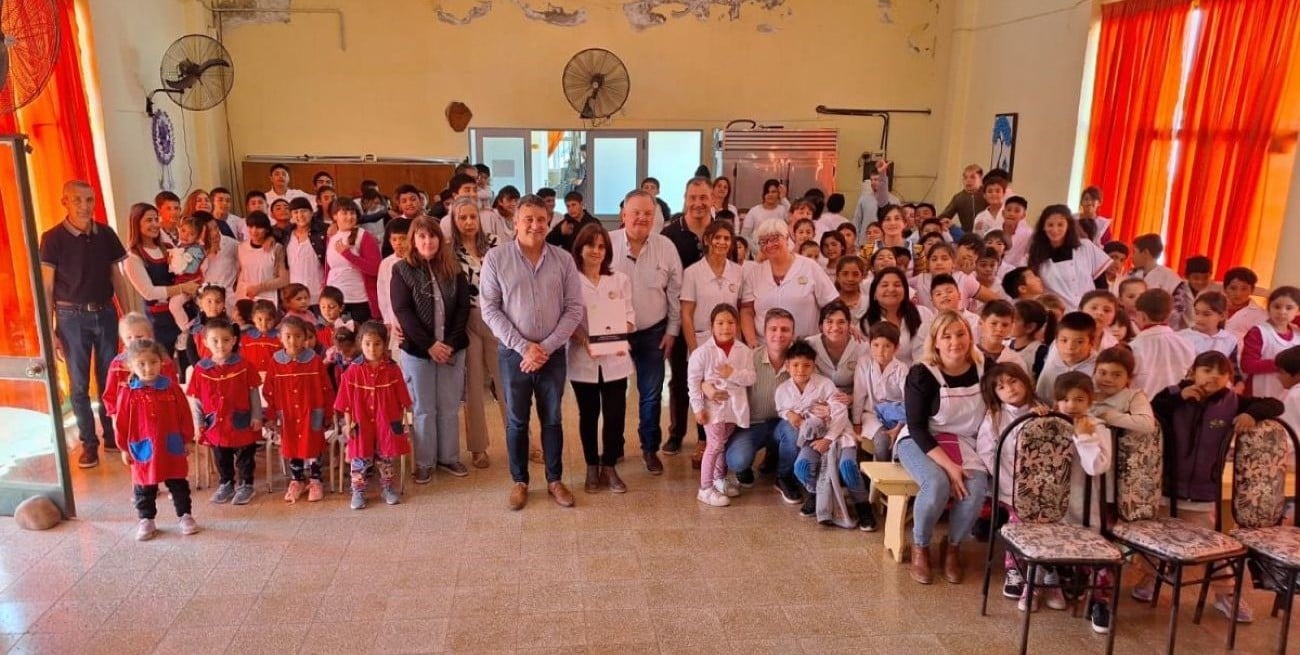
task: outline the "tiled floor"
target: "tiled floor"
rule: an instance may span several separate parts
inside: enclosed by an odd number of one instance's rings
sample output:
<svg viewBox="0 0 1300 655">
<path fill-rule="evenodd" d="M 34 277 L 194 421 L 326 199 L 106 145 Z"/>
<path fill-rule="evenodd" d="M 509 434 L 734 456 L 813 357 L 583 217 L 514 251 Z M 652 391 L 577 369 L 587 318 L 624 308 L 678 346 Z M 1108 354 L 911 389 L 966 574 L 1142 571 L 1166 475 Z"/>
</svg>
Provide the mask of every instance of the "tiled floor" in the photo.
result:
<svg viewBox="0 0 1300 655">
<path fill-rule="evenodd" d="M 345 496 L 331 494 L 321 503 L 290 506 L 264 493 L 246 507 L 210 506 L 207 489 L 196 494 L 200 535 L 181 537 L 161 498 L 162 534 L 150 543 L 135 543 L 128 471 L 116 460 L 75 476 L 80 518 L 45 533 L 23 533 L 8 519 L 0 520 L 0 653 L 274 653 L 455 652 L 748 653 L 1009 653 L 1016 648 L 1021 616 L 1012 603 L 995 594 L 989 617 L 980 617 L 977 568 L 984 551 L 966 553 L 967 583 L 918 586 L 880 549 L 880 535 L 818 527 L 781 502 L 764 478 L 728 508 L 706 508 L 693 499 L 697 478 L 686 455 L 665 458 L 667 473 L 659 479 L 646 474 L 635 456 L 619 467 L 631 490 L 625 495 L 581 493 L 582 461 L 576 434 L 576 412 L 570 396 L 566 403 L 566 479 L 577 496 L 577 508 L 561 509 L 548 500 L 537 464 L 529 506 L 520 513 L 504 508 L 509 487 L 500 433 L 493 435 L 492 467 L 459 480 L 443 474 L 427 487 L 410 486 L 404 504 L 350 511 Z M 1034 616 L 1030 652 L 1101 653 L 1105 643 L 1082 619 L 1045 609 Z M 1162 653 L 1168 614 L 1168 593 L 1156 611 L 1123 598 L 1116 651 L 1120 653 Z M 1179 629 L 1179 653 L 1221 653 L 1227 622 L 1211 609 L 1198 627 L 1185 606 Z M 1266 616 L 1271 596 L 1251 593 L 1258 620 L 1240 629 L 1237 653 L 1268 653 L 1274 650 L 1280 621 Z M 1300 628 L 1292 628 L 1292 648 L 1300 648 Z M 629 429 L 629 451 L 636 453 L 634 430 Z"/>
</svg>

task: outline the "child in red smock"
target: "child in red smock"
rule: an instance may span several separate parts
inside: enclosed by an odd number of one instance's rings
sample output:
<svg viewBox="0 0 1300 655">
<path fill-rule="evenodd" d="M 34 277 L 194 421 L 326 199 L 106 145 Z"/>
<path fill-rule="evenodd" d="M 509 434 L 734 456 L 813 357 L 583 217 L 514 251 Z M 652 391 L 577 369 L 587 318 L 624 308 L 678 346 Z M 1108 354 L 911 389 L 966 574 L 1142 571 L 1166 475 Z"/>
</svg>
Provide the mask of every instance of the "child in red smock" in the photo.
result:
<svg viewBox="0 0 1300 655">
<path fill-rule="evenodd" d="M 199 401 L 201 412 L 201 433 L 199 442 L 212 448 L 220 480 L 219 486 L 210 501 L 214 503 L 248 504 L 255 494 L 253 484 L 257 441 L 261 435 L 262 409 L 259 392 L 260 376 L 251 364 L 234 351 L 237 329 L 226 317 L 217 317 L 207 320 L 204 331 L 204 350 L 210 354 L 195 364 L 190 375 L 188 394 Z"/>
<path fill-rule="evenodd" d="M 259 373 L 265 373 L 273 355 L 282 348 L 281 338 L 276 326 L 279 316 L 274 304 L 266 300 L 260 300 L 255 303 L 253 311 L 253 328 L 240 332 L 240 352 L 243 358 L 249 361 Z"/>
<path fill-rule="evenodd" d="M 348 435 L 347 456 L 350 462 L 352 492 L 351 509 L 365 508 L 366 471 L 373 462 L 379 473 L 383 498 L 388 505 L 399 504 L 400 497 L 394 485 L 394 459 L 412 451 L 403 423 L 404 413 L 412 404 L 401 370 L 389 356 L 387 329 L 381 322 L 369 321 L 362 325 L 357 335 L 365 362 L 348 366 L 341 376 L 338 394 L 334 406 L 335 411 L 344 415 L 344 433 Z"/>
<path fill-rule="evenodd" d="M 127 363 L 125 350 L 138 341 L 155 339 L 152 324 L 145 315 L 132 311 L 121 318 L 118 325 L 119 337 L 123 344 L 124 351 L 111 360 L 106 376 L 106 380 L 101 400 L 109 417 L 116 416 L 117 399 L 121 391 L 126 385 L 131 373 Z M 174 382 L 178 382 L 178 370 L 174 361 L 168 356 L 163 362 L 162 375 L 168 377 Z M 116 449 L 116 444 L 105 443 L 106 448 Z"/>
<path fill-rule="evenodd" d="M 121 450 L 123 462 L 131 466 L 134 489 L 134 503 L 140 519 L 136 538 L 141 541 L 152 539 L 156 532 L 156 502 L 159 484 L 165 484 L 171 494 L 182 534 L 190 535 L 200 530 L 192 516 L 190 488 L 187 478 L 188 472 L 187 452 L 193 439 L 193 425 L 190 407 L 179 385 L 161 373 L 166 356 L 161 346 L 149 339 L 132 343 L 127 352 L 127 362 L 132 374 L 117 398 L 117 413 L 114 420 L 117 447 Z"/>
<path fill-rule="evenodd" d="M 323 499 L 320 458 L 325 446 L 324 432 L 328 415 L 333 405 L 333 393 L 322 358 L 306 346 L 311 325 L 295 317 L 287 317 L 280 323 L 279 330 L 283 349 L 273 355 L 267 368 L 263 391 L 267 406 L 265 414 L 280 425 L 281 455 L 289 460 L 291 480 L 284 499 L 293 504 L 306 489 L 311 503 Z"/>
</svg>

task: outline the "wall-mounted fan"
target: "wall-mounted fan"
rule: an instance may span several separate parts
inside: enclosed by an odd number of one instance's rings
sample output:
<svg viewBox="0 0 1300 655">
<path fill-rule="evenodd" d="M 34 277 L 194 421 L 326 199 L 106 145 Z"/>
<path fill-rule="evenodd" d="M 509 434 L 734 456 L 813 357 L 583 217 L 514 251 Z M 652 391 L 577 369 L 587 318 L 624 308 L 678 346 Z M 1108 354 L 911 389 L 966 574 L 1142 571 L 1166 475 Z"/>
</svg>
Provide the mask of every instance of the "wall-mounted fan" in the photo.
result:
<svg viewBox="0 0 1300 655">
<path fill-rule="evenodd" d="M 213 108 L 224 100 L 232 88 L 234 76 L 231 56 L 222 44 L 213 38 L 200 34 L 191 34 L 180 37 L 168 47 L 162 58 L 160 73 L 162 87 L 151 92 L 146 100 L 146 113 L 152 116 L 154 112 L 153 96 L 159 93 L 166 93 L 181 108 L 193 111 L 201 111 Z"/>
<path fill-rule="evenodd" d="M 618 57 L 608 50 L 597 48 L 592 48 L 577 52 L 565 66 L 562 82 L 565 95 L 570 104 L 583 120 L 596 120 L 607 119 L 622 108 L 628 97 L 630 89 L 630 77 L 626 67 Z"/>
<path fill-rule="evenodd" d="M 57 24 L 55 0 L 0 0 L 0 110 L 0 114 L 8 114 L 26 105 L 38 95 L 50 78 L 58 55 L 60 35 Z"/>
</svg>

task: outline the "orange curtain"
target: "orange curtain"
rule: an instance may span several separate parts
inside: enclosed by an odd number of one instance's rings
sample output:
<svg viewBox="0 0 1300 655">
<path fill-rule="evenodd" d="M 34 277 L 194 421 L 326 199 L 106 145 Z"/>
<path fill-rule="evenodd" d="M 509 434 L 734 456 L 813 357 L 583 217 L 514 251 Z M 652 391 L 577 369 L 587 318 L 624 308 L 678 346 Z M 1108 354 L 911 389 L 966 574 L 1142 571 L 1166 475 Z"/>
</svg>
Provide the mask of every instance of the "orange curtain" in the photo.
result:
<svg viewBox="0 0 1300 655">
<path fill-rule="evenodd" d="M 1100 187 L 1106 200 L 1101 213 L 1113 217 L 1112 238 L 1127 242 L 1141 234 L 1160 231 L 1167 189 L 1167 167 L 1172 146 L 1173 117 L 1180 85 L 1181 47 L 1191 0 L 1128 0 L 1103 6 L 1084 183 Z"/>
<path fill-rule="evenodd" d="M 1186 257 L 1202 254 L 1210 257 L 1218 272 L 1237 265 L 1254 265 L 1263 225 L 1260 191 L 1268 170 L 1270 149 L 1276 149 L 1279 122 L 1295 124 L 1296 106 L 1282 103 L 1289 75 L 1295 70 L 1300 38 L 1300 2 L 1247 2 L 1240 0 L 1201 0 L 1202 25 L 1188 73 L 1178 154 L 1170 199 L 1170 223 L 1166 241 L 1166 262 L 1178 271 Z"/>
<path fill-rule="evenodd" d="M 86 83 L 82 75 L 76 11 L 72 0 L 59 0 L 56 4 L 60 37 L 58 54 L 51 77 L 39 95 L 29 104 L 13 114 L 0 117 L 0 133 L 25 133 L 30 139 L 31 153 L 28 158 L 29 184 L 33 194 L 38 231 L 59 223 L 65 217 L 60 203 L 62 182 L 73 179 L 87 180 L 103 198 L 95 156 L 86 95 Z M 31 356 L 39 352 L 29 255 L 23 241 L 20 198 L 11 152 L 3 151 L 0 155 L 0 249 L 9 255 L 0 259 L 0 355 Z M 49 411 L 38 390 L 21 383 L 0 383 L 0 404 Z M 104 206 L 101 201 L 96 219 L 105 222 Z"/>
</svg>

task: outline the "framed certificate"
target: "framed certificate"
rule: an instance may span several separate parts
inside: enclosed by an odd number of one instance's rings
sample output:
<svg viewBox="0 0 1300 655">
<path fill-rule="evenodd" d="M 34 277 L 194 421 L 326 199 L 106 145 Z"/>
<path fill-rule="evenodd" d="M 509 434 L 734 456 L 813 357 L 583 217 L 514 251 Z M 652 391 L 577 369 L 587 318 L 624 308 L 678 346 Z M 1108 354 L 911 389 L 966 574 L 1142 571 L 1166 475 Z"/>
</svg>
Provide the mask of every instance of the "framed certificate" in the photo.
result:
<svg viewBox="0 0 1300 655">
<path fill-rule="evenodd" d="M 628 322 L 623 299 L 615 297 L 610 299 L 600 298 L 586 304 L 587 327 L 590 353 L 595 356 L 626 354 L 631 350 L 627 338 L 627 326 Z"/>
</svg>

